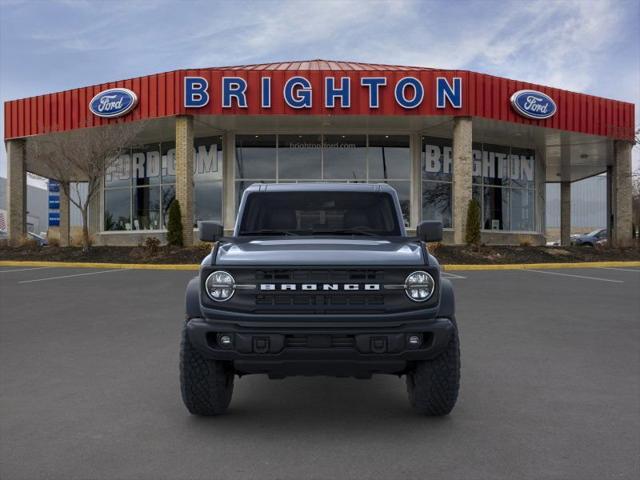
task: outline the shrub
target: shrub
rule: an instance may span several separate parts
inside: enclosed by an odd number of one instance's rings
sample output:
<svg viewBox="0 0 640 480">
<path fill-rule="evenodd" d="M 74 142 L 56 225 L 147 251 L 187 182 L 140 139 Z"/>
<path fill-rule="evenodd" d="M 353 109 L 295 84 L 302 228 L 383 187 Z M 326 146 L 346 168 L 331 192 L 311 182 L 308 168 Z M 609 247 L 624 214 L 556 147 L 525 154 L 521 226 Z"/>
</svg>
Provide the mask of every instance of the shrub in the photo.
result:
<svg viewBox="0 0 640 480">
<path fill-rule="evenodd" d="M 467 216 L 467 219 L 465 237 L 465 243 L 468 245 L 479 245 L 481 240 L 480 225 L 481 227 L 481 213 L 479 201 L 473 199 L 469 201 Z"/>
<path fill-rule="evenodd" d="M 148 255 L 151 256 L 155 256 L 159 252 L 159 248 L 161 243 L 159 239 L 155 237 L 147 237 L 144 242 L 144 247 L 146 250 Z"/>
<path fill-rule="evenodd" d="M 435 242 L 431 243 L 428 243 L 428 248 L 429 252 L 436 254 L 442 247 L 444 245 L 440 242 Z"/>
<path fill-rule="evenodd" d="M 53 247 L 60 247 L 60 242 L 59 238 L 48 238 L 48 246 Z"/>
<path fill-rule="evenodd" d="M 174 199 L 171 204 L 169 210 L 169 218 L 167 228 L 167 243 L 172 246 L 183 246 L 181 215 L 181 211 L 179 201 Z"/>
</svg>

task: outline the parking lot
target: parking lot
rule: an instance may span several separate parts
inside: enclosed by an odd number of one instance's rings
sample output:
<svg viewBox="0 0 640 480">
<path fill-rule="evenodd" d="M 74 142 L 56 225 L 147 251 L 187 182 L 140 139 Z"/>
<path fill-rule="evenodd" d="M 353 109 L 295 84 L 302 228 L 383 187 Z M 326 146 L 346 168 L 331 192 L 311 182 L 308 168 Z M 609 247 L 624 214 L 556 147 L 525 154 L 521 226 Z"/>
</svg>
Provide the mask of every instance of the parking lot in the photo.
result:
<svg viewBox="0 0 640 480">
<path fill-rule="evenodd" d="M 439 419 L 420 417 L 409 408 L 403 379 L 382 375 L 369 380 L 318 378 L 269 379 L 250 375 L 237 381 L 229 414 L 216 418 L 192 418 L 183 406 L 179 394 L 178 355 L 185 285 L 194 272 L 172 271 L 1 267 L 0 278 L 0 477 L 4 479 L 339 479 L 343 478 L 568 479 L 638 478 L 640 442 L 640 268 L 598 268 L 557 270 L 457 271 L 448 274 L 456 288 L 463 365 L 460 399 L 451 416 Z"/>
</svg>

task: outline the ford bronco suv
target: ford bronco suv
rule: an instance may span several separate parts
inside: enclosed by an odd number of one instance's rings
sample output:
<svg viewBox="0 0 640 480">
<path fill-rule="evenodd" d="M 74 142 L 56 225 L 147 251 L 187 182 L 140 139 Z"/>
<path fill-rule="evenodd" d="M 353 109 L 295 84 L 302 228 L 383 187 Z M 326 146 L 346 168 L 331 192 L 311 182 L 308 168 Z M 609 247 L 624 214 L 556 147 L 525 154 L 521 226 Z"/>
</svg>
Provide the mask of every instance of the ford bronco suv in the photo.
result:
<svg viewBox="0 0 640 480">
<path fill-rule="evenodd" d="M 426 243 L 442 240 L 441 222 L 422 222 L 417 229 L 417 237 L 407 237 L 396 191 L 385 184 L 322 184 L 255 184 L 244 190 L 233 235 L 224 238 L 222 226 L 213 222 L 199 222 L 200 240 L 214 243 L 211 253 L 202 260 L 199 275 L 189 282 L 186 293 L 186 320 L 183 327 L 180 357 L 181 394 L 189 413 L 200 415 L 216 415 L 224 412 L 230 403 L 235 375 L 266 374 L 272 379 L 296 375 L 323 375 L 364 378 L 380 373 L 405 375 L 410 404 L 423 414 L 436 416 L 449 414 L 457 400 L 460 376 L 460 357 L 452 284 L 441 276 L 438 261 L 429 253 Z"/>
</svg>

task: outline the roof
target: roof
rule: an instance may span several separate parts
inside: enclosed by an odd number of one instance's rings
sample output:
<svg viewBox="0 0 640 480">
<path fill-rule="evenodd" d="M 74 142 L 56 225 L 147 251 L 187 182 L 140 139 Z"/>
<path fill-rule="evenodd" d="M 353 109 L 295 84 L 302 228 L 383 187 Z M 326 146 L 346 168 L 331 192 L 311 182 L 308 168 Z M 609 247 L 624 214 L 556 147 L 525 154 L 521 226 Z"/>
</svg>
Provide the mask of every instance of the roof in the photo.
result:
<svg viewBox="0 0 640 480">
<path fill-rule="evenodd" d="M 344 61 L 318 59 L 310 60 L 254 64 L 236 66 L 216 67 L 210 68 L 213 70 L 222 70 L 277 71 L 296 71 L 300 70 L 315 71 L 323 70 L 338 71 L 405 71 L 428 70 L 433 70 L 432 68 L 416 66 L 410 66 Z"/>
<path fill-rule="evenodd" d="M 10 101 L 4 103 L 4 140 L 118 123 L 125 123 L 184 115 L 222 116 L 311 115 L 410 116 L 475 117 L 632 141 L 635 128 L 635 104 L 469 71 L 316 59 L 316 60 L 177 70 Z M 89 104 L 96 95 L 113 88 L 127 89 L 133 92 L 138 101 L 128 113 L 112 118 L 97 116 L 90 111 Z M 546 119 L 525 118 L 513 109 L 509 98 L 517 91 L 533 90 L 551 98 L 557 107 L 556 114 Z M 283 89 L 294 77 L 302 77 L 310 86 L 314 101 L 303 109 L 286 101 Z M 351 94 L 349 105 L 326 105 L 322 99 L 330 76 L 336 82 L 347 79 Z M 245 81 L 246 104 L 241 106 L 239 102 L 222 105 L 221 85 L 226 77 L 237 77 Z M 425 92 L 415 107 L 402 107 L 394 96 L 394 88 L 408 80 L 419 83 Z M 186 77 L 197 77 L 208 90 L 207 102 L 200 105 L 185 105 L 185 81 Z M 441 104 L 436 103 L 437 84 L 443 79 L 450 85 L 459 80 L 459 105 L 443 100 Z M 371 107 L 371 92 L 378 89 L 363 86 L 364 77 L 381 77 L 379 105 Z M 260 97 L 266 83 L 268 91 L 268 104 Z"/>
<path fill-rule="evenodd" d="M 253 192 L 256 191 L 265 192 L 269 191 L 280 192 L 309 192 L 313 191 L 352 192 L 391 192 L 395 193 L 395 189 L 387 184 L 383 183 L 357 183 L 335 182 L 317 182 L 295 183 L 286 183 L 255 183 L 250 185 L 245 191 Z"/>
</svg>

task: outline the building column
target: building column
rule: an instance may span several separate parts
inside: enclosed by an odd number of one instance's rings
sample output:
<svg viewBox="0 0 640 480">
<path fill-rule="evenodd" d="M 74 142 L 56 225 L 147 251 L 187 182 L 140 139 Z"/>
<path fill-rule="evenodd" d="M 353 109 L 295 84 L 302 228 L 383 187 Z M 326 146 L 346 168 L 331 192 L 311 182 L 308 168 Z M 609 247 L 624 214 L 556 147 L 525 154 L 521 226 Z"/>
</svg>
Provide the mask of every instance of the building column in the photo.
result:
<svg viewBox="0 0 640 480">
<path fill-rule="evenodd" d="M 610 242 L 611 246 L 622 247 L 630 246 L 632 242 L 632 159 L 631 153 L 633 144 L 630 142 L 620 141 L 616 141 L 614 147 L 615 155 L 613 168 L 611 170 L 611 210 L 610 215 L 612 225 L 609 234 Z"/>
<path fill-rule="evenodd" d="M 68 181 L 65 185 L 60 181 L 60 202 L 59 209 L 60 213 L 59 228 L 59 242 L 61 247 L 68 247 L 70 244 L 70 204 L 69 197 L 70 193 L 69 190 L 70 186 Z"/>
<path fill-rule="evenodd" d="M 420 222 L 422 217 L 422 136 L 419 134 L 412 134 L 410 138 L 411 166 L 410 174 L 411 178 L 410 195 L 410 229 L 414 230 Z"/>
<path fill-rule="evenodd" d="M 27 232 L 26 221 L 27 210 L 26 209 L 27 195 L 25 151 L 26 148 L 25 141 L 21 139 L 11 140 L 6 142 L 7 154 L 7 224 L 10 244 L 17 245 L 25 238 Z"/>
<path fill-rule="evenodd" d="M 571 181 L 564 181 L 560 183 L 560 244 L 563 246 L 570 246 L 571 224 Z"/>
<path fill-rule="evenodd" d="M 454 244 L 463 244 L 465 237 L 468 206 L 472 196 L 472 173 L 473 169 L 472 152 L 472 121 L 470 117 L 454 117 L 452 162 L 453 164 L 453 180 L 452 205 L 454 236 Z"/>
<path fill-rule="evenodd" d="M 176 165 L 176 198 L 179 202 L 181 210 L 183 235 L 183 245 L 188 246 L 193 245 L 194 238 L 193 234 L 194 208 L 193 204 L 194 200 L 193 191 L 194 139 L 193 116 L 177 116 L 175 125 Z"/>
<path fill-rule="evenodd" d="M 235 134 L 227 132 L 223 134 L 223 164 L 222 168 L 223 176 L 223 209 L 222 218 L 225 235 L 231 235 L 234 229 L 236 216 L 235 193 Z"/>
</svg>

